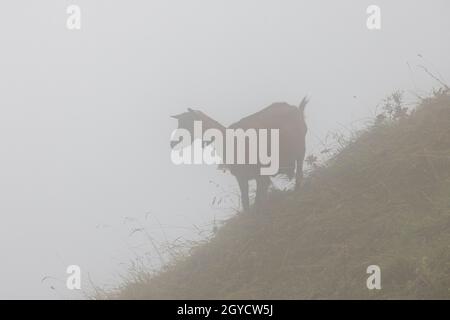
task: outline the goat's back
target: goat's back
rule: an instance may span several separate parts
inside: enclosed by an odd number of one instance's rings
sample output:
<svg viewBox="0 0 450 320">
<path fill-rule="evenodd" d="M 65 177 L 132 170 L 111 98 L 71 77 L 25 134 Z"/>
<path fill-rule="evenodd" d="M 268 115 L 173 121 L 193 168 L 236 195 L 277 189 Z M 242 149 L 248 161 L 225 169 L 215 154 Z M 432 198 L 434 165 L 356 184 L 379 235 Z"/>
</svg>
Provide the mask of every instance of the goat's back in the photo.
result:
<svg viewBox="0 0 450 320">
<path fill-rule="evenodd" d="M 304 156 L 306 127 L 304 122 L 303 113 L 299 108 L 285 103 L 274 103 L 260 111 L 248 116 L 233 124 L 228 128 L 235 129 L 239 128 L 244 130 L 251 129 L 279 129 L 279 162 L 280 168 L 279 173 L 291 176 L 295 173 L 295 161 Z"/>
</svg>

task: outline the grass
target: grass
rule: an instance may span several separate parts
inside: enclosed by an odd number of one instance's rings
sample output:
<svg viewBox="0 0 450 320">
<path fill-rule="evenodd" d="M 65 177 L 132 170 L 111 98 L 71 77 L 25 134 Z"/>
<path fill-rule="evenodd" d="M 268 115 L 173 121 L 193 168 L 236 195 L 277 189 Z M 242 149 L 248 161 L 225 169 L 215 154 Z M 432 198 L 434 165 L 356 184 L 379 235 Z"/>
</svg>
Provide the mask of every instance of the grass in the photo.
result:
<svg viewBox="0 0 450 320">
<path fill-rule="evenodd" d="M 136 269 L 117 290 L 107 293 L 101 298 L 145 299 L 450 299 L 450 95 L 448 90 L 438 90 L 432 97 L 422 100 L 411 113 L 385 111 L 376 121 L 346 144 L 341 150 L 322 165 L 318 165 L 307 178 L 302 191 L 272 192 L 266 204 L 266 213 L 258 216 L 240 213 L 227 221 L 209 241 L 193 246 L 188 253 L 173 259 L 171 263 L 156 273 Z M 373 264 L 380 266 L 382 290 L 368 290 L 366 286 L 367 267 Z"/>
</svg>

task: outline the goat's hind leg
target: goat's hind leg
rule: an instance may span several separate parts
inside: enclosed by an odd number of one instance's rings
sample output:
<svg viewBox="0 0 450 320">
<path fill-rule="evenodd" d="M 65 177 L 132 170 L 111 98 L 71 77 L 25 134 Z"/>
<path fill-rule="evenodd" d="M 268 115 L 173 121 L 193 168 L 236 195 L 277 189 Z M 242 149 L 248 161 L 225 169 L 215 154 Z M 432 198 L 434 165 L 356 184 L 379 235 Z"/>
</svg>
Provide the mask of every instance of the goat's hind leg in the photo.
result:
<svg viewBox="0 0 450 320">
<path fill-rule="evenodd" d="M 260 212 L 263 210 L 264 206 L 264 201 L 266 200 L 267 196 L 268 189 L 270 185 L 270 177 L 268 176 L 261 176 L 256 179 L 257 187 L 255 201 L 255 206 L 257 211 Z"/>
<path fill-rule="evenodd" d="M 296 161 L 296 177 L 295 186 L 295 190 L 299 190 L 301 186 L 303 179 L 303 167 L 304 157 Z"/>
<path fill-rule="evenodd" d="M 249 187 L 248 180 L 243 178 L 237 178 L 241 194 L 241 200 L 243 208 L 244 211 L 247 212 L 249 211 Z"/>
</svg>

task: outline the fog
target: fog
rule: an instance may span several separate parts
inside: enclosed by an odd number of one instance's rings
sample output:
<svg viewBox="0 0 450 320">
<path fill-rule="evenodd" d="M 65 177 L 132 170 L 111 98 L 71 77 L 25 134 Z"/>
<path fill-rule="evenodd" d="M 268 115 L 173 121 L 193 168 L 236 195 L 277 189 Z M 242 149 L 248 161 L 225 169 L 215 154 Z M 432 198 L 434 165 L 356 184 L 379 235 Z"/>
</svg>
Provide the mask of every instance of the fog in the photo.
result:
<svg viewBox="0 0 450 320">
<path fill-rule="evenodd" d="M 447 0 L 421 1 L 218 1 L 58 0 L 30 1 L 15 0 L 1 3 L 0 32 L 2 43 L 0 53 L 0 195 L 0 298 L 80 298 L 83 294 L 65 287 L 66 267 L 73 264 L 81 266 L 83 290 L 89 291 L 90 281 L 98 285 L 118 285 L 130 262 L 145 253 L 150 245 L 147 238 L 134 229 L 143 227 L 157 241 L 196 237 L 199 229 L 209 230 L 212 219 L 225 219 L 238 204 L 235 179 L 211 166 L 175 166 L 170 160 L 169 136 L 177 125 L 170 115 L 185 111 L 187 107 L 198 108 L 226 126 L 279 100 L 297 105 L 306 94 L 312 97 L 306 110 L 308 154 L 316 152 L 329 131 L 346 130 L 374 115 L 375 106 L 387 95 L 397 89 L 420 93 L 439 85 L 417 65 L 422 65 L 450 79 L 450 43 L 443 34 L 450 29 L 450 4 Z M 371 3 L 381 7 L 381 30 L 368 30 L 366 9 Z M 68 30 L 66 7 L 76 3 L 81 9 L 81 30 Z M 211 206 L 212 198 L 230 194 L 232 201 L 218 206 Z"/>
</svg>

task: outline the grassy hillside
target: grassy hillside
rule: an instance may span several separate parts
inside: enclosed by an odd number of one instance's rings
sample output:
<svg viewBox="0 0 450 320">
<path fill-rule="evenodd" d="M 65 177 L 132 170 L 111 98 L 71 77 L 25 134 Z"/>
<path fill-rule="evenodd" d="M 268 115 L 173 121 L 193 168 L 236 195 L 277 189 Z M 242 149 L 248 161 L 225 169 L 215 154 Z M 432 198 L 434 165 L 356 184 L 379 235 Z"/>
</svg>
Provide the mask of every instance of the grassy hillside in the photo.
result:
<svg viewBox="0 0 450 320">
<path fill-rule="evenodd" d="M 447 90 L 441 90 L 432 97 L 425 99 L 409 116 L 395 106 L 395 97 L 375 123 L 349 142 L 333 157 L 310 174 L 300 192 L 272 192 L 265 215 L 238 214 L 227 222 L 210 241 L 196 246 L 184 257 L 176 260 L 162 271 L 156 274 L 140 272 L 108 298 L 173 299 L 318 299 L 353 298 L 369 299 L 450 298 L 450 96 Z M 381 290 L 368 290 L 366 286 L 366 267 L 373 264 L 381 266 Z"/>
</svg>

